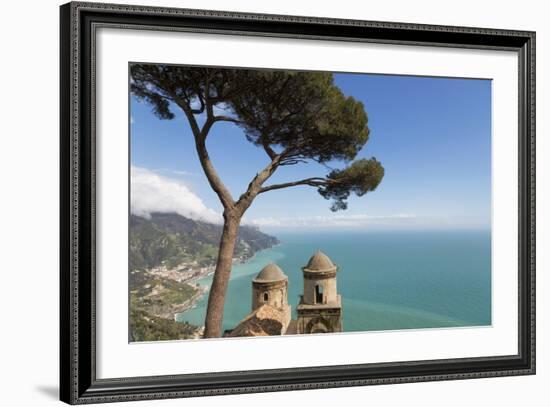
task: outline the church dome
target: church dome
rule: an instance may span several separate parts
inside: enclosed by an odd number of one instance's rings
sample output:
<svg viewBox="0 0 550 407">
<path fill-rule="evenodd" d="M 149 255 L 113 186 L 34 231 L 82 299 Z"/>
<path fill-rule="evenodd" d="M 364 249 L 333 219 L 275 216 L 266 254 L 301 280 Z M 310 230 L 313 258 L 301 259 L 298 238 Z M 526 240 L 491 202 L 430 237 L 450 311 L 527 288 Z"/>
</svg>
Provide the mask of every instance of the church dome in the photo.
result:
<svg viewBox="0 0 550 407">
<path fill-rule="evenodd" d="M 283 272 L 280 267 L 273 263 L 270 263 L 261 270 L 259 274 L 255 277 L 254 282 L 272 282 L 279 281 L 287 279 L 287 276 Z"/>
<path fill-rule="evenodd" d="M 332 271 L 336 269 L 336 267 L 328 256 L 319 250 L 310 258 L 308 264 L 304 268 L 305 271 L 314 272 L 323 272 Z"/>
</svg>

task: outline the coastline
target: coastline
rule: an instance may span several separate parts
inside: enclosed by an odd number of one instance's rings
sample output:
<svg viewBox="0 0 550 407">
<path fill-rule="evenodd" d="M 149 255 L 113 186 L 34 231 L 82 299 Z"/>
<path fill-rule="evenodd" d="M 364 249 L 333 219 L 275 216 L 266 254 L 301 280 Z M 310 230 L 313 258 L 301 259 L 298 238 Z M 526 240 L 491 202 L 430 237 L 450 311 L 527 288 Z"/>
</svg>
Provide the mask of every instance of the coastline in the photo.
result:
<svg viewBox="0 0 550 407">
<path fill-rule="evenodd" d="M 174 320 L 178 322 L 178 316 L 196 307 L 197 303 L 209 292 L 209 286 L 200 285 L 199 280 L 207 278 L 213 275 L 215 270 L 215 264 L 204 268 L 205 270 L 195 274 L 185 282 L 202 291 L 195 296 L 194 296 L 193 300 L 185 304 L 183 309 L 173 314 Z M 245 264 L 253 260 L 258 253 L 271 249 L 280 245 L 280 242 L 272 246 L 259 250 L 248 256 L 241 256 L 233 258 L 233 266 Z"/>
</svg>

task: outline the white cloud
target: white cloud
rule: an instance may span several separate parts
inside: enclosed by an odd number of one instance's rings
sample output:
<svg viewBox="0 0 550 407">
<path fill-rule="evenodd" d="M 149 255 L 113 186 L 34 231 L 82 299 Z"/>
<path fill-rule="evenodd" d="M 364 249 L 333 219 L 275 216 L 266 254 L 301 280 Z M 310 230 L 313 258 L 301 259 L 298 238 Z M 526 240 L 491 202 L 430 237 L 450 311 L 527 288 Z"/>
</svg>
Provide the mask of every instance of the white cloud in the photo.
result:
<svg viewBox="0 0 550 407">
<path fill-rule="evenodd" d="M 327 215 L 315 216 L 275 217 L 264 217 L 245 219 L 242 223 L 260 228 L 279 229 L 298 229 L 302 230 L 321 229 L 381 229 L 393 230 L 406 229 L 484 229 L 488 226 L 484 219 L 468 216 L 438 216 L 410 214 L 406 213 L 382 215 L 352 214 L 334 214 L 328 213 Z"/>
<path fill-rule="evenodd" d="M 351 228 L 380 225 L 387 226 L 392 226 L 415 223 L 417 219 L 416 215 L 408 214 L 380 215 L 352 214 L 332 214 L 334 215 L 318 216 L 288 217 L 270 217 L 251 219 L 247 219 L 244 223 L 261 227 L 269 227 L 292 228 L 300 227 L 335 228 Z"/>
<path fill-rule="evenodd" d="M 194 176 L 199 175 L 199 174 L 192 172 L 181 170 L 176 170 L 165 168 L 161 168 L 153 170 L 155 172 L 168 173 L 180 176 Z"/>
<path fill-rule="evenodd" d="M 180 181 L 161 176 L 154 172 L 144 168 L 131 166 L 131 213 L 140 216 L 148 218 L 153 212 L 170 213 L 176 213 L 189 218 L 214 223 L 221 223 L 223 217 L 214 210 L 207 208 L 203 201 L 184 184 Z"/>
</svg>

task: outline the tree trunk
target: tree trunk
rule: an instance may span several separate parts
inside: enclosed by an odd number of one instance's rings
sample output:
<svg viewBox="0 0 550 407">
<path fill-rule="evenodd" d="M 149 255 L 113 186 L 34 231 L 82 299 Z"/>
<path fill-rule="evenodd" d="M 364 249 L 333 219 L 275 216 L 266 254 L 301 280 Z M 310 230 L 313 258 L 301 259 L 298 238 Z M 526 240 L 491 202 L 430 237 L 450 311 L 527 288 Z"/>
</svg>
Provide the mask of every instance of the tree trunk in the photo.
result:
<svg viewBox="0 0 550 407">
<path fill-rule="evenodd" d="M 205 325 L 204 338 L 214 338 L 221 337 L 222 333 L 222 326 L 225 298 L 232 267 L 232 262 L 241 218 L 234 216 L 226 216 L 224 213 L 224 223 L 220 243 L 218 257 L 213 279 L 209 294 Z"/>
</svg>

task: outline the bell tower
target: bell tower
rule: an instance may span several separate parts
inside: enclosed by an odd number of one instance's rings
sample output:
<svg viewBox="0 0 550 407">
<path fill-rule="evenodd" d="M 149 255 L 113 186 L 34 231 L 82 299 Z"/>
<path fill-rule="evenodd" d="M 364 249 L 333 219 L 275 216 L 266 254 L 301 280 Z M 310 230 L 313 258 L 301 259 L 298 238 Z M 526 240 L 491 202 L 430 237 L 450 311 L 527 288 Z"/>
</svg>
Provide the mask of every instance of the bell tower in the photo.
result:
<svg viewBox="0 0 550 407">
<path fill-rule="evenodd" d="M 302 268 L 303 272 L 304 290 L 297 308 L 297 333 L 302 334 L 332 332 L 342 332 L 342 312 L 341 297 L 337 292 L 337 280 L 336 276 L 338 268 L 333 263 L 329 257 L 320 251 L 317 251 L 310 259 L 307 265 Z"/>
<path fill-rule="evenodd" d="M 288 303 L 288 278 L 276 264 L 272 263 L 264 267 L 256 277 L 252 280 L 252 312 L 264 305 L 268 305 L 278 310 L 283 313 L 284 323 L 283 335 L 291 319 L 291 309 Z"/>
</svg>

